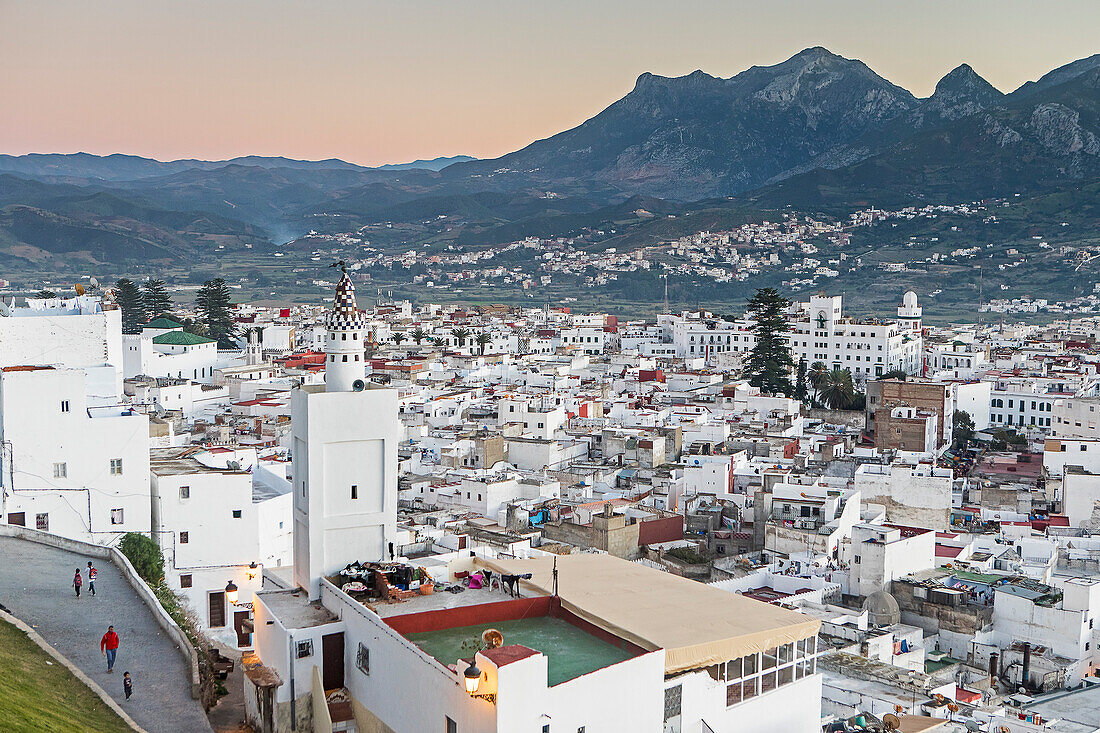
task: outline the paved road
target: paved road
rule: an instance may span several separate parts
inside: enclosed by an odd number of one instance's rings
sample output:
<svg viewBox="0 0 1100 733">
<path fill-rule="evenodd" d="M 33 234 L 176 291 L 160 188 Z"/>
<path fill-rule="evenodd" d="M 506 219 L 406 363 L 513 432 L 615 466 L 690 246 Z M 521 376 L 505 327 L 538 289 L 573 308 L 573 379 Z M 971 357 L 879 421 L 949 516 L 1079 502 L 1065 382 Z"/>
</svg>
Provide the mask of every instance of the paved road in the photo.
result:
<svg viewBox="0 0 1100 733">
<path fill-rule="evenodd" d="M 70 584 L 77 566 L 85 570 L 89 558 L 45 545 L 9 537 L 0 537 L 0 603 L 43 636 L 45 640 L 92 678 L 123 706 L 135 721 L 151 733 L 200 733 L 212 730 L 199 702 L 190 697 L 189 672 L 179 651 L 113 564 L 94 559 L 98 572 L 97 597 L 89 596 L 86 583 L 78 600 Z M 121 639 L 114 672 L 109 675 L 98 645 L 109 624 L 114 626 Z M 134 678 L 134 696 L 126 702 L 121 681 L 125 670 Z"/>
</svg>

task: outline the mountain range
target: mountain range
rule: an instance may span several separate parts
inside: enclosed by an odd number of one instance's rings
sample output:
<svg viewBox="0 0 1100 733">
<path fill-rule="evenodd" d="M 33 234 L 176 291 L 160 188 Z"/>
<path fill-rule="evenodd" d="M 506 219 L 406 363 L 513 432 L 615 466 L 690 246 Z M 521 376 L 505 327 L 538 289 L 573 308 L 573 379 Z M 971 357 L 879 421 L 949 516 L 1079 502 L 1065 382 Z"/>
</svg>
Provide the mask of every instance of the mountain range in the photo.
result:
<svg viewBox="0 0 1100 733">
<path fill-rule="evenodd" d="M 223 235 L 240 239 L 285 241 L 338 219 L 344 227 L 384 222 L 409 224 L 392 243 L 401 244 L 433 220 L 445 221 L 445 228 L 425 229 L 426 236 L 487 243 L 530 235 L 551 236 L 605 224 L 636 196 L 658 211 L 697 210 L 706 199 L 719 206 L 842 212 L 856 206 L 958 201 L 991 196 L 1051 192 L 1100 178 L 1100 54 L 1069 63 L 1006 95 L 964 63 L 942 77 L 931 96 L 921 99 L 875 73 L 868 65 L 815 46 L 773 66 L 755 66 L 724 80 L 699 71 L 673 79 L 644 72 L 630 92 L 581 125 L 492 160 L 450 158 L 369 169 L 339 160 L 308 161 L 252 156 L 223 161 L 158 161 L 126 155 L 0 155 L 0 251 L 23 257 L 45 252 L 62 258 L 68 251 L 112 262 L 152 250 L 187 257 Z M 84 235 L 96 242 L 130 237 L 142 246 L 113 245 L 92 252 L 78 249 Z"/>
</svg>

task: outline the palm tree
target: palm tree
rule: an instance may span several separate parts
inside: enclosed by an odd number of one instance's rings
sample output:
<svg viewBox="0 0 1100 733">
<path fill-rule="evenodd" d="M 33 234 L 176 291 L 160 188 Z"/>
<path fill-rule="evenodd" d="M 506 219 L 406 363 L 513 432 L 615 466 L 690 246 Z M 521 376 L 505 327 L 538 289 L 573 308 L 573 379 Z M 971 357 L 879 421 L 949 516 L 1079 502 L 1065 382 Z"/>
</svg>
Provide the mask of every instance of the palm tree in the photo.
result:
<svg viewBox="0 0 1100 733">
<path fill-rule="evenodd" d="M 850 403 L 854 397 L 855 390 L 851 372 L 845 369 L 838 368 L 830 372 L 821 392 L 822 398 L 829 407 L 835 410 L 842 409 Z"/>
<path fill-rule="evenodd" d="M 816 361 L 811 365 L 808 377 L 810 384 L 814 388 L 815 396 L 820 397 L 820 391 L 826 383 L 829 375 L 829 370 L 825 363 L 820 361 Z"/>
<path fill-rule="evenodd" d="M 484 355 L 486 346 L 492 341 L 492 337 L 488 334 L 484 332 L 480 332 L 475 336 L 474 341 L 479 345 L 479 354 Z"/>
<path fill-rule="evenodd" d="M 465 328 L 460 327 L 452 330 L 452 334 L 455 338 L 459 347 L 465 346 L 465 340 L 469 337 L 471 332 Z"/>
<path fill-rule="evenodd" d="M 400 332 L 395 332 L 391 337 L 395 344 L 399 346 L 403 341 L 407 338 L 405 334 Z"/>
<path fill-rule="evenodd" d="M 416 327 L 410 334 L 410 336 L 418 347 L 428 334 L 420 327 Z"/>
</svg>

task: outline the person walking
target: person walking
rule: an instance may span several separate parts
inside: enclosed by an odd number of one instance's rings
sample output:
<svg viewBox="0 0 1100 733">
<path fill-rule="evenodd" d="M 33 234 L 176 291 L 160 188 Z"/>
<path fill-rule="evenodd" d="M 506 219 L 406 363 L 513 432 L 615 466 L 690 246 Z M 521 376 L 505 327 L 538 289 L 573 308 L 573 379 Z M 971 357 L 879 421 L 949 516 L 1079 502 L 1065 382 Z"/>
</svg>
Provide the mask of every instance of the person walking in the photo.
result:
<svg viewBox="0 0 1100 733">
<path fill-rule="evenodd" d="M 81 589 L 83 584 L 83 579 L 81 573 L 80 568 L 76 568 L 75 575 L 73 580 L 73 584 L 75 591 L 76 597 L 80 598 Z"/>
<path fill-rule="evenodd" d="M 93 565 L 91 561 L 88 561 L 87 568 L 89 591 L 92 596 L 96 596 L 95 582 L 98 575 L 98 571 Z"/>
<path fill-rule="evenodd" d="M 127 700 L 132 696 L 133 688 L 132 679 L 130 674 L 127 670 L 124 674 L 124 678 L 123 683 L 124 687 L 125 697 Z"/>
<path fill-rule="evenodd" d="M 101 651 L 105 656 L 107 663 L 107 672 L 112 674 L 119 644 L 119 637 L 115 632 L 112 624 L 101 639 Z"/>
</svg>

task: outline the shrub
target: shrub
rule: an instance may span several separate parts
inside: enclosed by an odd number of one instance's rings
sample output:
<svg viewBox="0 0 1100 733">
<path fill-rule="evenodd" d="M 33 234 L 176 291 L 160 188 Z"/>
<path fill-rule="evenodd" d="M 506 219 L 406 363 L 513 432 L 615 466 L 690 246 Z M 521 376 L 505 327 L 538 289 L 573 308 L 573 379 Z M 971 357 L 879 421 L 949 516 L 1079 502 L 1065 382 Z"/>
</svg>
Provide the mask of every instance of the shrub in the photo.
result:
<svg viewBox="0 0 1100 733">
<path fill-rule="evenodd" d="M 123 536 L 119 544 L 119 550 L 126 556 L 141 578 L 151 585 L 160 584 L 164 578 L 164 561 L 162 553 L 158 545 L 150 538 L 134 532 L 130 532 Z"/>
</svg>

